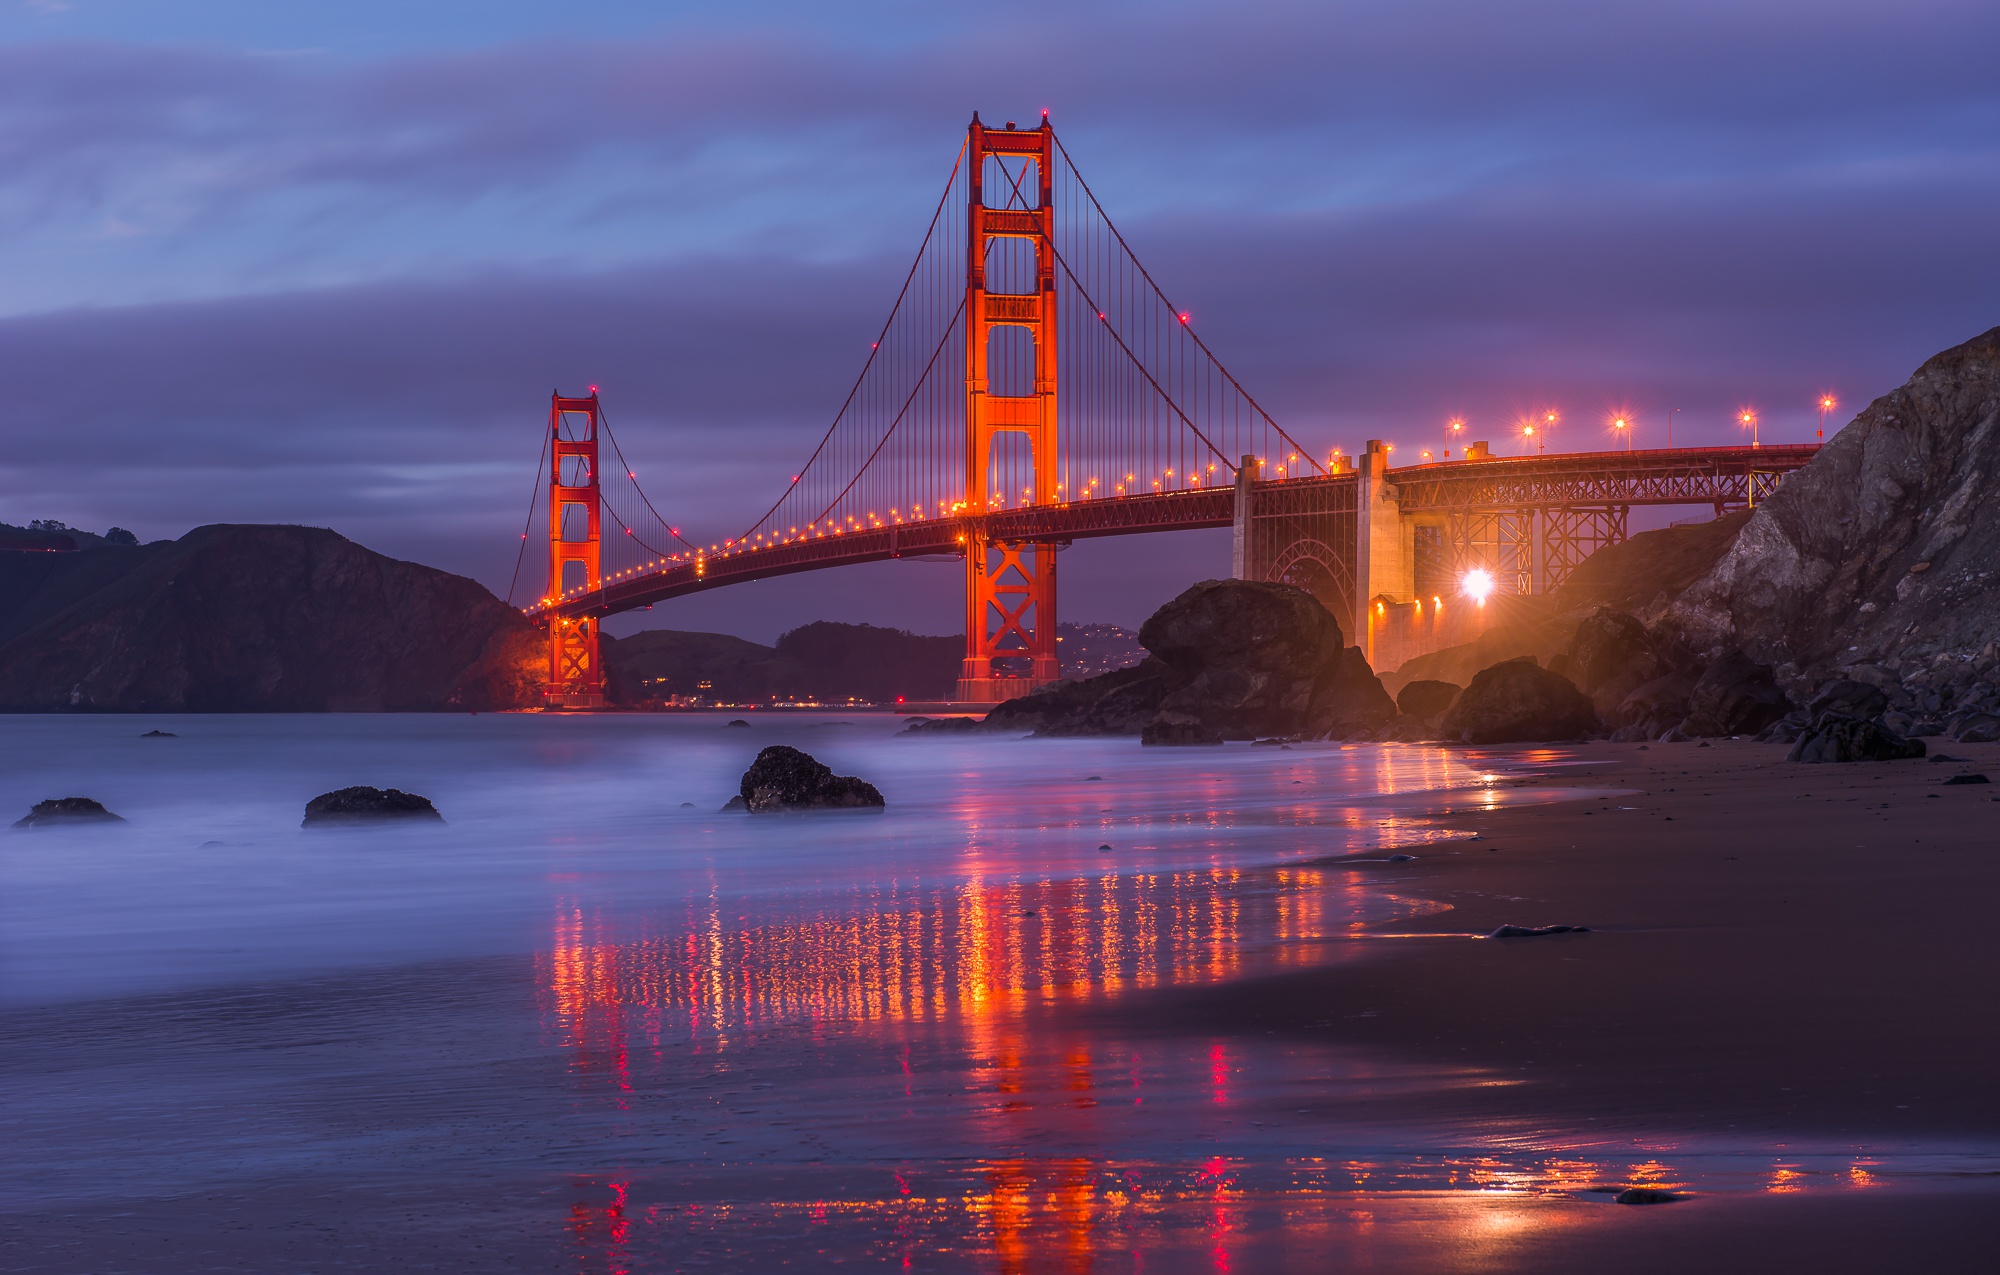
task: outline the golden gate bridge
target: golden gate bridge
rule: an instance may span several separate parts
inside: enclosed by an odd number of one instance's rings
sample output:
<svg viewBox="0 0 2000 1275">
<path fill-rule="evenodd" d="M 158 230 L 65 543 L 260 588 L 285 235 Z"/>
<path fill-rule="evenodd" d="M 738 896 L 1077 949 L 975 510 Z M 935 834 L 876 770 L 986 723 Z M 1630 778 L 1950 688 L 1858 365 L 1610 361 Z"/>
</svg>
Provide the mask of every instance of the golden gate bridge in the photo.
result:
<svg viewBox="0 0 2000 1275">
<path fill-rule="evenodd" d="M 1140 262 L 1064 149 L 1045 113 L 1038 128 L 989 128 L 975 115 L 911 267 L 855 381 L 811 454 L 765 509 L 732 537 L 689 540 L 652 505 L 613 437 L 597 394 L 552 397 L 541 462 L 547 471 L 548 587 L 526 611 L 549 628 L 548 705 L 594 708 L 605 696 L 597 626 L 603 617 L 698 591 L 804 571 L 905 557 L 954 556 L 965 560 L 966 648 L 956 700 L 992 704 L 1056 680 L 1057 553 L 1078 538 L 1229 526 L 1235 576 L 1295 583 L 1319 595 L 1374 661 L 1388 631 L 1432 648 L 1459 634 L 1460 580 L 1477 569 L 1505 593 L 1549 592 L 1595 549 L 1624 540 L 1633 505 L 1753 505 L 1817 450 L 1816 444 L 1601 452 L 1497 458 L 1476 442 L 1458 459 L 1395 468 L 1380 441 L 1353 458 L 1315 454 L 1277 423 L 1223 365 Z"/>
</svg>

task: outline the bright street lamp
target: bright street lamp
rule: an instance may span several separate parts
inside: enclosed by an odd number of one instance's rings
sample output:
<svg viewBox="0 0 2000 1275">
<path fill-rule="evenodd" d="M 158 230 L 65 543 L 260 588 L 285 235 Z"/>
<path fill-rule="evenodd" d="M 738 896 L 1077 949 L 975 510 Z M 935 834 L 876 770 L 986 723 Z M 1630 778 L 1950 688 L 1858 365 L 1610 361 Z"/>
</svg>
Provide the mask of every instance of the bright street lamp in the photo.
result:
<svg viewBox="0 0 2000 1275">
<path fill-rule="evenodd" d="M 1623 416 L 1613 418 L 1612 426 L 1618 435 L 1625 439 L 1628 451 L 1631 451 L 1631 433 L 1628 421 Z"/>
<path fill-rule="evenodd" d="M 1819 402 L 1819 426 L 1817 437 L 1823 443 L 1824 433 L 1824 423 L 1827 413 L 1838 406 L 1837 398 L 1830 393 L 1823 394 Z"/>
<path fill-rule="evenodd" d="M 1753 449 L 1760 446 L 1758 431 L 1759 422 L 1755 411 L 1746 409 L 1739 414 L 1739 424 L 1750 428 L 1753 433 Z"/>
</svg>

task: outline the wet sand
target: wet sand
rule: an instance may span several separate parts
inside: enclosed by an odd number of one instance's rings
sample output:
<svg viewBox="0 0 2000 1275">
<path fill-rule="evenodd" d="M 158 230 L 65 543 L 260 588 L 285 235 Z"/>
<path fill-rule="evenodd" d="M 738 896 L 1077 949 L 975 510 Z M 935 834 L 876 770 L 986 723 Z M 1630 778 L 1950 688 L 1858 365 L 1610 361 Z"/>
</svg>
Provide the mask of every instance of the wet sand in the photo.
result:
<svg viewBox="0 0 2000 1275">
<path fill-rule="evenodd" d="M 2000 1025 L 1993 973 L 2000 965 L 2000 784 L 1943 786 L 1942 779 L 1969 770 L 2000 778 L 2000 745 L 1933 747 L 1966 760 L 1823 766 L 1785 764 L 1782 749 L 1740 740 L 1710 745 L 1593 745 L 1563 752 L 1603 764 L 1522 783 L 1629 790 L 1625 796 L 1452 815 L 1480 838 L 1389 867 L 1407 889 L 1453 909 L 1376 928 L 1368 959 L 1164 996 L 1175 1019 L 1305 1039 L 1334 1034 L 1417 1066 L 1470 1065 L 1492 1081 L 1421 1095 L 1422 1116 L 1535 1142 L 1568 1143 L 1586 1129 L 1614 1143 L 1684 1151 L 1740 1145 L 1766 1196 L 1786 1191 L 1785 1153 L 1933 1149 L 1989 1156 L 2000 1143 Z M 1919 1268 L 1982 1269 L 2000 1205 L 1978 1173 L 1961 1171 L 1825 1207 L 1742 1197 L 1672 1206 L 1673 1252 L 1703 1251 L 1725 1233 L 1762 1245 L 1819 1236 L 1830 1226 L 1847 1239 L 1829 1256 L 1791 1269 Z M 1583 1269 L 1620 1247 L 1624 1226 L 1565 1231 L 1533 1259 L 1543 1269 Z M 1486 933 L 1502 925 L 1589 925 L 1591 934 L 1473 942 L 1444 934 Z M 1647 1225 L 1617 1257 L 1623 1270 L 1667 1265 Z M 1747 1254 L 1706 1269 L 1759 1269 Z"/>
</svg>

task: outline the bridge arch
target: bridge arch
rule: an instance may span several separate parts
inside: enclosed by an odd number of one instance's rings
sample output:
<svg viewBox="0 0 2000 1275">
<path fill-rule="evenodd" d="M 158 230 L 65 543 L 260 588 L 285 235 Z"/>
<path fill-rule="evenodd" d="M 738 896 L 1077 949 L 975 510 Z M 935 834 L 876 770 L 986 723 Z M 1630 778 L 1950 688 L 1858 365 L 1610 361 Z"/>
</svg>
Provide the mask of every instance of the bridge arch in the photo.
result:
<svg viewBox="0 0 2000 1275">
<path fill-rule="evenodd" d="M 1318 539 L 1300 538 L 1287 544 L 1272 564 L 1270 578 L 1275 581 L 1294 585 L 1314 594 L 1333 615 L 1344 618 L 1352 614 L 1353 581 L 1351 564 Z"/>
</svg>

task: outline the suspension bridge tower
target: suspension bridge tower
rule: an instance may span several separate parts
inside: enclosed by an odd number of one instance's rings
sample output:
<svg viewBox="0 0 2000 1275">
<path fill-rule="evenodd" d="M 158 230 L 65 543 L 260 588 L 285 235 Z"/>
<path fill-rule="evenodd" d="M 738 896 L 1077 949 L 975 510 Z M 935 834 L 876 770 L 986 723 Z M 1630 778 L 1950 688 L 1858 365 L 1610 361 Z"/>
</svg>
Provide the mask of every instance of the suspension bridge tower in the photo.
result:
<svg viewBox="0 0 2000 1275">
<path fill-rule="evenodd" d="M 558 599 L 571 589 L 597 590 L 602 587 L 599 463 L 599 403 L 595 387 L 587 398 L 552 394 L 549 430 L 552 461 L 548 515 L 550 540 L 549 597 Z M 549 660 L 543 700 L 547 708 L 600 708 L 606 702 L 596 615 L 563 616 L 551 613 L 548 619 Z"/>
<path fill-rule="evenodd" d="M 987 129 L 974 114 L 968 136 L 968 241 L 966 306 L 966 653 L 955 698 L 965 702 L 995 703 L 1059 678 L 1056 639 L 1056 547 L 1046 542 L 999 542 L 984 535 L 984 518 L 1018 495 L 1012 490 L 994 491 L 995 445 L 1022 436 L 1033 468 L 1028 498 L 1037 506 L 1057 501 L 1058 398 L 1053 187 L 1054 134 L 1047 118 L 1034 130 Z M 1032 385 L 1006 384 L 1011 393 L 993 393 L 995 333 L 1025 328 L 1032 345 Z M 1032 288 L 996 292 L 988 287 L 988 268 L 995 241 L 1016 240 L 1032 245 Z M 988 205 L 988 177 L 997 179 Z"/>
</svg>

